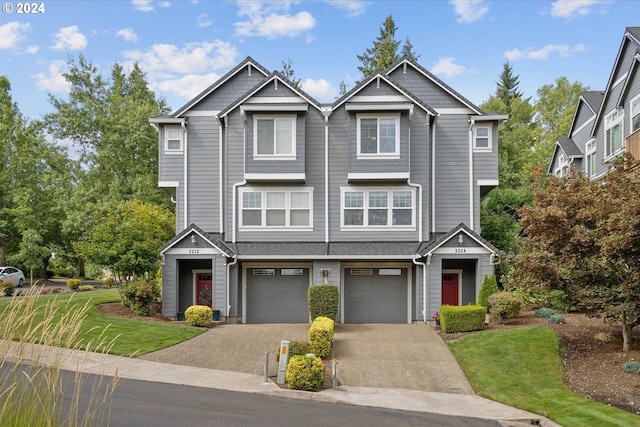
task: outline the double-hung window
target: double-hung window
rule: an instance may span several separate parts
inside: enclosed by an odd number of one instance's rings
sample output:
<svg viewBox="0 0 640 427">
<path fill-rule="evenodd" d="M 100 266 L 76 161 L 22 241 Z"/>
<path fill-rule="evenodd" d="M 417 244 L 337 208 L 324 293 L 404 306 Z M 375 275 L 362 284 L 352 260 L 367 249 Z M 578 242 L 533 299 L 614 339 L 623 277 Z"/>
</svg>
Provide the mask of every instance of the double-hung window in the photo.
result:
<svg viewBox="0 0 640 427">
<path fill-rule="evenodd" d="M 295 158 L 296 154 L 296 115 L 254 115 L 254 157 L 261 158 L 272 158 L 276 159 L 289 158 Z"/>
<path fill-rule="evenodd" d="M 474 149 L 479 151 L 486 150 L 491 150 L 492 146 L 491 139 L 491 126 L 475 126 L 473 129 L 473 145 Z"/>
<path fill-rule="evenodd" d="M 596 139 L 592 139 L 586 143 L 586 174 L 589 178 L 595 176 L 596 172 Z"/>
<path fill-rule="evenodd" d="M 605 158 L 611 157 L 619 152 L 623 149 L 623 127 L 624 111 L 622 108 L 618 108 L 605 116 Z"/>
<path fill-rule="evenodd" d="M 241 192 L 241 227 L 311 227 L 311 190 L 292 190 L 286 189 L 284 190 L 246 190 Z"/>
<path fill-rule="evenodd" d="M 391 189 L 359 190 L 345 189 L 342 193 L 342 226 L 347 227 L 398 227 L 414 225 L 414 192 L 410 190 Z"/>
<path fill-rule="evenodd" d="M 357 135 L 358 157 L 398 158 L 400 152 L 399 147 L 399 130 L 400 114 L 358 114 L 357 119 Z"/>
<path fill-rule="evenodd" d="M 183 153 L 183 129 L 179 126 L 166 126 L 165 129 L 165 142 L 164 146 L 167 153 Z"/>
<path fill-rule="evenodd" d="M 638 96 L 630 102 L 630 115 L 631 123 L 630 134 L 640 129 L 640 96 Z"/>
</svg>

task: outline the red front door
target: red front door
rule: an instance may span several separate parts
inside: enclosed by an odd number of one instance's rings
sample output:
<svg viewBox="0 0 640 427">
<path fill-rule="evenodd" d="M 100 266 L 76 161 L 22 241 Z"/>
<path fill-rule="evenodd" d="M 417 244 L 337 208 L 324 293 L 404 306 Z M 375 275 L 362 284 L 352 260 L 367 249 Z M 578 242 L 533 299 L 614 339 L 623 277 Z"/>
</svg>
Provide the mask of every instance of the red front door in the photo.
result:
<svg viewBox="0 0 640 427">
<path fill-rule="evenodd" d="M 451 305 L 457 306 L 459 301 L 459 291 L 458 287 L 459 281 L 459 273 L 442 273 L 442 304 Z"/>
<path fill-rule="evenodd" d="M 212 273 L 208 272 L 206 273 L 196 273 L 196 288 L 195 303 L 198 305 L 203 305 L 208 306 L 212 308 L 213 299 L 212 290 Z"/>
</svg>

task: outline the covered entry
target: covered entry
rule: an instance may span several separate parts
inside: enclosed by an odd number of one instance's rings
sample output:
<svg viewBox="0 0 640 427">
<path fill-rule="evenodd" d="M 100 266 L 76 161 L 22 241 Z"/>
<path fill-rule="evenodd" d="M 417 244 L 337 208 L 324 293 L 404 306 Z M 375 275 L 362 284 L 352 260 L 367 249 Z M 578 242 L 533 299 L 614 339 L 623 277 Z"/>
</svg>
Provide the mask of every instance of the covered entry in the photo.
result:
<svg viewBox="0 0 640 427">
<path fill-rule="evenodd" d="M 410 284 L 410 269 L 406 267 L 379 267 L 357 266 L 351 267 L 347 266 L 343 269 L 344 279 L 343 302 L 345 323 L 408 323 L 408 291 Z"/>
<path fill-rule="evenodd" d="M 245 296 L 245 304 L 244 323 L 309 323 L 308 300 L 308 288 L 310 284 L 310 266 L 292 266 L 272 267 L 246 266 L 244 270 Z"/>
</svg>

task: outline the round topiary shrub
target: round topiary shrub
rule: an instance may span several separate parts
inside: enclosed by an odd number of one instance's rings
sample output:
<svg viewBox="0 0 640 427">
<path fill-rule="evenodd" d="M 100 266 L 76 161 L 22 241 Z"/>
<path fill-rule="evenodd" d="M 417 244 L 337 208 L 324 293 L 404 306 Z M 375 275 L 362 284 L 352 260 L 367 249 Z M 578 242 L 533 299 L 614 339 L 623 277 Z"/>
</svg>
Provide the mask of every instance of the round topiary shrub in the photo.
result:
<svg viewBox="0 0 640 427">
<path fill-rule="evenodd" d="M 313 356 L 292 356 L 288 363 L 285 375 L 289 388 L 298 390 L 311 391 L 319 391 L 324 382 L 324 365 L 321 358 Z"/>
<path fill-rule="evenodd" d="M 199 305 L 192 305 L 186 309 L 185 313 L 185 317 L 187 324 L 191 326 L 206 327 L 211 324 L 213 312 L 211 308 L 207 306 Z"/>
</svg>

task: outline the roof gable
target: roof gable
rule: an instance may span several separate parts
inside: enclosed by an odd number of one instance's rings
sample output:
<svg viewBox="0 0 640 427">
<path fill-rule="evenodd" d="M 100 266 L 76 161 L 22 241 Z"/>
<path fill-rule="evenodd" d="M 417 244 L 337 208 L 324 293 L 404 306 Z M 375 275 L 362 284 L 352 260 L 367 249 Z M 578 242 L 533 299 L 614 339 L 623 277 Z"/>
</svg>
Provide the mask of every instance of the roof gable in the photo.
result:
<svg viewBox="0 0 640 427">
<path fill-rule="evenodd" d="M 499 251 L 489 242 L 468 227 L 463 223 L 462 223 L 455 227 L 449 232 L 432 242 L 428 244 L 419 250 L 418 254 L 423 257 L 431 255 L 438 252 L 438 250 L 445 247 L 453 239 L 459 239 L 461 235 L 463 241 L 466 236 L 476 242 L 480 249 L 492 254 L 498 254 Z"/>
<path fill-rule="evenodd" d="M 195 240 L 190 240 L 191 246 L 195 247 L 202 253 L 202 249 L 208 247 L 214 250 L 220 254 L 230 258 L 235 256 L 235 251 L 223 242 L 220 234 L 207 233 L 194 224 L 192 224 L 183 230 L 175 236 L 162 247 L 160 251 L 161 255 L 169 254 L 172 252 L 180 251 L 181 247 L 181 243 L 185 242 L 188 237 L 190 239 L 195 238 Z M 203 243 L 198 242 L 198 238 L 202 240 Z"/>
</svg>

